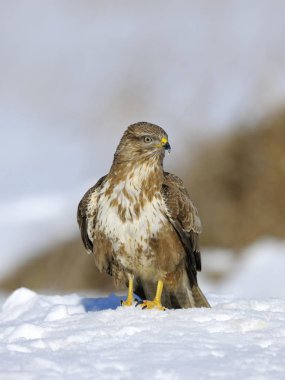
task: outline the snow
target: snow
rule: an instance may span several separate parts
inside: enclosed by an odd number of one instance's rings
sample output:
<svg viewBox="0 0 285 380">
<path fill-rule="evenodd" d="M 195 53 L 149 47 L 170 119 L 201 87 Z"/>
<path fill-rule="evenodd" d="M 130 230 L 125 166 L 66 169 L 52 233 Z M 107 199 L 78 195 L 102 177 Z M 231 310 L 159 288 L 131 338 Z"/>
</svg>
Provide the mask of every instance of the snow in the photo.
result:
<svg viewBox="0 0 285 380">
<path fill-rule="evenodd" d="M 225 281 L 222 283 L 220 288 L 225 289 L 230 293 L 240 297 L 253 298 L 261 298 L 268 297 L 285 298 L 285 278 L 284 274 L 285 262 L 285 242 L 281 240 L 270 238 L 263 238 L 248 247 L 241 252 L 241 258 L 236 264 L 235 268 Z"/>
<path fill-rule="evenodd" d="M 0 317 L 0 379 L 7 379 L 134 379 L 190 379 L 284 379 L 285 363 L 285 302 L 280 299 L 247 300 L 234 298 L 234 296 L 208 295 L 213 309 L 166 310 L 165 312 L 153 310 L 142 310 L 133 306 L 129 308 L 120 306 L 120 298 L 114 295 L 104 298 L 83 298 L 77 295 L 53 296 L 44 296 L 27 289 L 22 288 L 15 291 L 4 303 Z"/>
<path fill-rule="evenodd" d="M 227 267 L 230 271 L 225 281 L 217 285 L 209 283 L 205 286 L 205 278 L 200 276 L 201 287 L 208 290 L 207 295 L 213 309 L 194 309 L 158 311 L 154 310 L 142 310 L 138 307 L 120 307 L 120 301 L 126 297 L 116 295 L 85 297 L 76 294 L 66 295 L 42 295 L 25 288 L 18 289 L 9 296 L 4 303 L 0 315 L 0 379 L 92 379 L 181 379 L 223 379 L 230 380 L 251 379 L 259 380 L 284 379 L 285 367 L 285 293 L 284 262 L 285 242 L 274 239 L 262 239 L 241 252 L 241 260 L 236 263 L 230 250 L 213 250 L 211 271 L 220 266 L 225 272 Z M 210 262 L 211 249 L 209 250 L 204 264 L 205 270 Z M 231 259 L 223 260 L 228 254 Z"/>
</svg>

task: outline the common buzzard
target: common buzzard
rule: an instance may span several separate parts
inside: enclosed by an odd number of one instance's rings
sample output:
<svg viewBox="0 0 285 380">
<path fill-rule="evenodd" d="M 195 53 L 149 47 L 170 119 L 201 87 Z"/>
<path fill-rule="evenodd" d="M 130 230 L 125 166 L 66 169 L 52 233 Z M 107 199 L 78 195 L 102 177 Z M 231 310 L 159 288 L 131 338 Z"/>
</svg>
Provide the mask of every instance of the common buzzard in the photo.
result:
<svg viewBox="0 0 285 380">
<path fill-rule="evenodd" d="M 83 242 L 87 252 L 94 254 L 96 264 L 99 270 L 107 273 L 114 277 L 116 283 L 125 283 L 129 288 L 127 300 L 122 305 L 129 306 L 134 302 L 133 293 L 135 292 L 142 300 L 141 307 L 152 309 L 202 307 L 211 307 L 197 284 L 197 271 L 201 271 L 201 261 L 198 243 L 198 236 L 201 231 L 201 223 L 197 211 L 186 190 L 183 183 L 178 177 L 163 170 L 163 161 L 166 149 L 170 151 L 167 133 L 159 126 L 145 122 L 139 122 L 128 127 L 118 145 L 110 171 L 95 184 L 83 197 L 79 204 L 77 218 Z"/>
</svg>

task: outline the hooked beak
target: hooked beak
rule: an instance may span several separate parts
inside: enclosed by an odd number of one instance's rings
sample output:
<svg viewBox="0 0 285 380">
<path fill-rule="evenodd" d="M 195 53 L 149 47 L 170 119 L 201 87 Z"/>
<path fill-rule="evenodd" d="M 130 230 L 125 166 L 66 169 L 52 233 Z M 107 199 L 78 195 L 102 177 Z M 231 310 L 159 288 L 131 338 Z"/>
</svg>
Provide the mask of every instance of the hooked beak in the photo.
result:
<svg viewBox="0 0 285 380">
<path fill-rule="evenodd" d="M 164 149 L 168 151 L 169 154 L 171 151 L 171 147 L 169 143 L 167 142 L 164 146 L 163 144 Z"/>
<path fill-rule="evenodd" d="M 166 138 L 162 138 L 161 142 L 161 146 L 170 153 L 171 151 L 171 147 L 167 139 Z"/>
</svg>

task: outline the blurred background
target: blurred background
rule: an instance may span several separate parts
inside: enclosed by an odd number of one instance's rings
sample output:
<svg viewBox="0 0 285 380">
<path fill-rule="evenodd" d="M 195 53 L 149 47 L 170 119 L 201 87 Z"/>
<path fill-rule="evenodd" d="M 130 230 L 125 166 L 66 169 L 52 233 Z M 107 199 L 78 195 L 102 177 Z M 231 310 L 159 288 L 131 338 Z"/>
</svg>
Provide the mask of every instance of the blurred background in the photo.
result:
<svg viewBox="0 0 285 380">
<path fill-rule="evenodd" d="M 115 149 L 125 128 L 133 122 L 148 121 L 158 124 L 167 131 L 173 150 L 165 162 L 165 168 L 179 175 L 185 182 L 199 210 L 204 228 L 201 238 L 204 269 L 200 277 L 202 288 L 209 292 L 223 292 L 245 297 L 285 297 L 285 193 L 285 2 L 281 0 L 210 0 L 170 2 L 159 0 L 155 2 L 75 0 L 26 1 L 0 0 L 0 207 L 0 290 L 5 293 L 22 286 L 47 292 L 77 292 L 106 293 L 114 290 L 112 280 L 98 273 L 91 257 L 84 253 L 76 222 L 77 205 L 85 191 L 109 170 Z"/>
</svg>

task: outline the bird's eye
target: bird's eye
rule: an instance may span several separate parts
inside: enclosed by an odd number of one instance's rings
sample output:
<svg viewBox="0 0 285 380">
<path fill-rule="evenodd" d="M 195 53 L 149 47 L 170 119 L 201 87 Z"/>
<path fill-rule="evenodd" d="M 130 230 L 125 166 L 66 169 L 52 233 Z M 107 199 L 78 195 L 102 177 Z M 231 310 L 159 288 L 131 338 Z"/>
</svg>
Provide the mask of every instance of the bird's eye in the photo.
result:
<svg viewBox="0 0 285 380">
<path fill-rule="evenodd" d="M 144 138 L 144 142 L 147 143 L 151 143 L 153 140 L 151 137 L 147 136 L 145 137 Z"/>
</svg>

